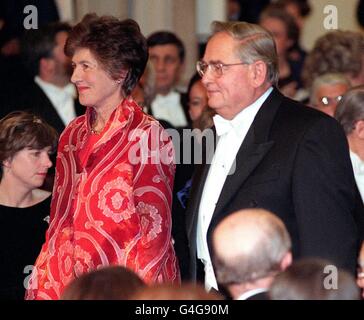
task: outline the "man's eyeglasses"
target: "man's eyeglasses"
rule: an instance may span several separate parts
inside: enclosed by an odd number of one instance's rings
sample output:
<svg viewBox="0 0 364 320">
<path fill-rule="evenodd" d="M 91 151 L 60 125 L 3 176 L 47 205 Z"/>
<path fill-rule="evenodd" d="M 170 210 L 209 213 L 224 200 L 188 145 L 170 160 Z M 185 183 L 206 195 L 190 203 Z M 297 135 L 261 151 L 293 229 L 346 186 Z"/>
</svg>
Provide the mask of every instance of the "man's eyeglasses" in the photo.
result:
<svg viewBox="0 0 364 320">
<path fill-rule="evenodd" d="M 334 104 L 336 104 L 341 100 L 343 96 L 341 95 L 334 97 L 329 97 L 325 96 L 321 97 L 319 101 L 320 101 L 320 103 L 326 106 Z"/>
<path fill-rule="evenodd" d="M 221 77 L 223 74 L 223 70 L 227 67 L 239 65 L 244 65 L 248 63 L 235 63 L 231 64 L 217 63 L 207 63 L 203 61 L 198 61 L 196 65 L 197 72 L 198 72 L 201 77 L 202 77 L 206 74 L 208 69 L 210 69 L 212 71 L 213 75 L 217 77 Z"/>
</svg>

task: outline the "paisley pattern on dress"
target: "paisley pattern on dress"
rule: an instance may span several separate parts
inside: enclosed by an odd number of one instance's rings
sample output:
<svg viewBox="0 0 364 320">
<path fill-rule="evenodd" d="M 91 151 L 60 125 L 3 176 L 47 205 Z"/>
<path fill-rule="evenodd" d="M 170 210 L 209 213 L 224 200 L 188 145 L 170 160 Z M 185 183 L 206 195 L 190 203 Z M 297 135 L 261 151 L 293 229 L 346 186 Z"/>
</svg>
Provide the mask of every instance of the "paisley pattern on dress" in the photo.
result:
<svg viewBox="0 0 364 320">
<path fill-rule="evenodd" d="M 97 136 L 91 133 L 90 120 L 95 111 L 88 107 L 86 114 L 75 119 L 61 135 L 58 150 L 55 182 L 51 207 L 50 224 L 46 236 L 46 241 L 36 262 L 26 299 L 59 299 L 67 284 L 84 273 L 108 265 L 122 265 L 136 272 L 146 283 L 165 282 L 180 283 L 180 277 L 178 265 L 171 238 L 171 212 L 172 191 L 175 167 L 173 159 L 174 153 L 172 142 L 158 122 L 142 112 L 140 107 L 131 100 L 124 99 L 111 116 L 102 134 Z"/>
</svg>

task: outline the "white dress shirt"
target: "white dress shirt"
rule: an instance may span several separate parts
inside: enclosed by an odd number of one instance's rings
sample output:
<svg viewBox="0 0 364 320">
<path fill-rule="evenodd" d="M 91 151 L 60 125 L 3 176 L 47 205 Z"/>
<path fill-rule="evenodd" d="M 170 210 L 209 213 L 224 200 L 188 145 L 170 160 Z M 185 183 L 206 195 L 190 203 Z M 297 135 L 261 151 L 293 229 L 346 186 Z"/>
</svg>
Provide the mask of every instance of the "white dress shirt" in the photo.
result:
<svg viewBox="0 0 364 320">
<path fill-rule="evenodd" d="M 236 299 L 233 300 L 246 300 L 251 297 L 260 293 L 266 292 L 269 291 L 265 288 L 259 288 L 257 289 L 253 289 L 248 291 L 241 295 Z"/>
<path fill-rule="evenodd" d="M 48 82 L 43 81 L 39 76 L 36 76 L 34 80 L 40 87 L 51 102 L 61 119 L 66 127 L 76 116 L 75 108 L 74 104 L 74 100 L 76 97 L 76 91 L 74 85 L 71 83 L 62 88 L 54 85 Z"/>
<path fill-rule="evenodd" d="M 163 95 L 157 94 L 151 104 L 151 108 L 153 116 L 158 119 L 165 120 L 175 127 L 184 127 L 188 125 L 187 120 L 182 106 L 180 100 L 180 93 L 174 91 L 170 91 L 167 95 Z"/>
<path fill-rule="evenodd" d="M 197 256 L 203 263 L 205 267 L 205 287 L 207 291 L 213 288 L 218 289 L 216 280 L 207 244 L 207 231 L 222 189 L 226 179 L 229 174 L 234 174 L 235 168 L 235 161 L 236 155 L 257 113 L 262 105 L 273 89 L 269 88 L 265 93 L 252 104 L 245 108 L 230 121 L 225 119 L 218 115 L 213 118 L 215 125 L 217 134 L 219 138 L 204 187 L 199 208 L 197 227 Z"/>
<path fill-rule="evenodd" d="M 362 199 L 364 202 L 364 163 L 357 154 L 350 151 L 350 156 L 353 168 L 355 179 Z"/>
</svg>

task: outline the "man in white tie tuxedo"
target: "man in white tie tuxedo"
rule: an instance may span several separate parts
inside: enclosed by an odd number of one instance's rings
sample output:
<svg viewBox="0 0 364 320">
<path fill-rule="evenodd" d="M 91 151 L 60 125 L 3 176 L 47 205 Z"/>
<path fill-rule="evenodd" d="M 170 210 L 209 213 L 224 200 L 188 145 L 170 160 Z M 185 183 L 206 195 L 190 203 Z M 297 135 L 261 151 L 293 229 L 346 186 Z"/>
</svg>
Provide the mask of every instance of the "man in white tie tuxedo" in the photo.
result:
<svg viewBox="0 0 364 320">
<path fill-rule="evenodd" d="M 186 127 L 188 125 L 189 117 L 187 110 L 184 105 L 184 94 L 175 89 L 184 68 L 185 48 L 182 41 L 174 33 L 167 31 L 158 31 L 151 34 L 147 39 L 149 51 L 149 59 L 154 69 L 155 76 L 154 83 L 155 97 L 151 103 L 150 110 L 151 114 L 157 119 L 166 121 L 171 125 L 176 128 Z"/>
<path fill-rule="evenodd" d="M 358 226 L 363 224 L 364 210 L 355 186 L 346 140 L 343 131 L 334 119 L 283 96 L 275 86 L 278 79 L 278 62 L 274 40 L 268 31 L 256 25 L 243 22 L 215 22 L 212 36 L 209 40 L 202 60 L 197 63 L 197 69 L 208 92 L 208 105 L 218 113 L 214 119 L 218 140 L 211 162 L 201 165 L 195 175 L 187 212 L 187 233 L 189 238 L 191 279 L 204 281 L 206 289 L 218 289 L 211 254 L 211 232 L 220 220 L 235 211 L 246 208 L 259 207 L 273 212 L 282 219 L 290 233 L 294 258 L 305 256 L 315 256 L 328 259 L 354 273 L 359 242 Z"/>
</svg>

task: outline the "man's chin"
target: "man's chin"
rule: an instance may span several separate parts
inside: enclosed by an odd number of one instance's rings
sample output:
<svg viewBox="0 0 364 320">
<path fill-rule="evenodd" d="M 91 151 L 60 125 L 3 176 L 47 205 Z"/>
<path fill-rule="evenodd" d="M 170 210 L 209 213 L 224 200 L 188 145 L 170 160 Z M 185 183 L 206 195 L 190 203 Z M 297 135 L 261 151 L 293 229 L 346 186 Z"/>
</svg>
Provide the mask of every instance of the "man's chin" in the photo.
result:
<svg viewBox="0 0 364 320">
<path fill-rule="evenodd" d="M 156 86 L 156 93 L 158 94 L 165 95 L 169 93 L 173 88 L 173 86 Z"/>
</svg>

